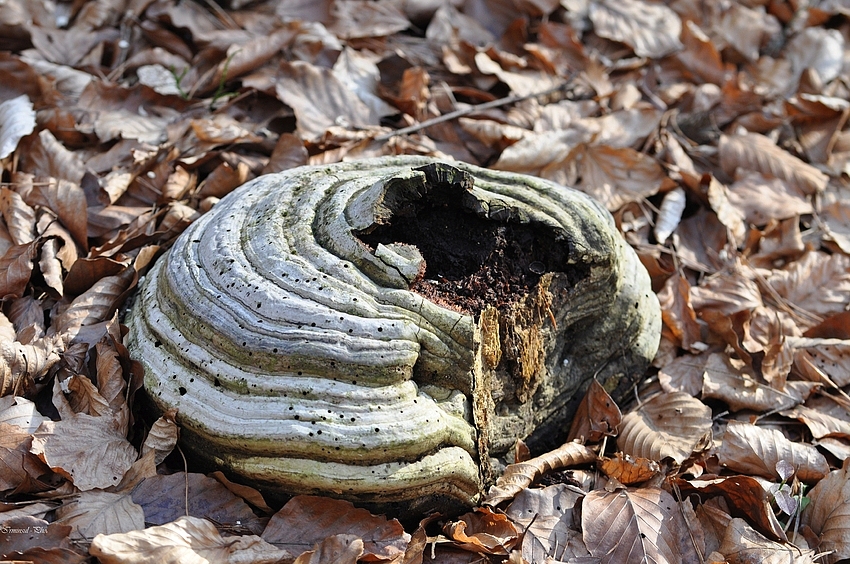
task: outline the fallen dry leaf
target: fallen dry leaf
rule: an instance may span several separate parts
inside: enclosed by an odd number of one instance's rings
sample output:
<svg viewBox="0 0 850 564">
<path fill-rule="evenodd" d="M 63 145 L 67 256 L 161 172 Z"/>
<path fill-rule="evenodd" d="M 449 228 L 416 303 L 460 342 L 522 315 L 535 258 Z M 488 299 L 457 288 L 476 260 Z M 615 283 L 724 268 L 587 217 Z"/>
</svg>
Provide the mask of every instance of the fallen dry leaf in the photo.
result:
<svg viewBox="0 0 850 564">
<path fill-rule="evenodd" d="M 693 454 L 711 447 L 711 410 L 700 401 L 682 392 L 674 392 L 655 396 L 635 410 L 626 414 L 623 419 L 621 432 L 617 442 L 620 449 L 634 458 L 645 458 L 657 461 L 670 457 L 677 463 L 682 463 Z"/>
<path fill-rule="evenodd" d="M 662 57 L 682 47 L 679 38 L 682 25 L 679 16 L 667 6 L 645 2 L 640 0 L 607 0 L 590 4 L 589 16 L 595 31 L 599 36 L 624 43 L 632 47 L 638 56 L 647 57 Z"/>
<path fill-rule="evenodd" d="M 699 562 L 697 552 L 688 533 L 688 527 L 695 526 L 685 522 L 677 503 L 670 494 L 663 490 L 654 488 L 620 489 L 611 492 L 596 490 L 589 492 L 582 502 L 582 528 L 584 540 L 590 553 L 604 563 L 616 563 L 642 561 L 651 561 L 661 563 L 688 562 Z"/>
<path fill-rule="evenodd" d="M 458 546 L 471 552 L 485 554 L 507 556 L 519 542 L 520 536 L 516 528 L 504 514 L 496 513 L 488 507 L 476 508 L 474 512 L 464 514 L 458 521 L 450 522 L 443 527 L 444 534 Z"/>
<path fill-rule="evenodd" d="M 144 563 L 173 564 L 203 564 L 211 562 L 228 563 L 251 562 L 255 564 L 271 564 L 291 555 L 284 550 L 277 548 L 254 535 L 237 537 L 220 535 L 212 523 L 204 519 L 183 516 L 171 523 L 120 534 L 98 535 L 93 539 L 90 552 L 104 564 L 140 564 Z"/>
<path fill-rule="evenodd" d="M 505 501 L 512 499 L 521 491 L 533 483 L 535 479 L 545 472 L 550 470 L 591 463 L 596 460 L 596 454 L 584 445 L 576 442 L 569 442 L 550 452 L 523 462 L 509 465 L 498 479 L 495 485 L 491 486 L 483 503 L 491 506 L 495 506 Z"/>
<path fill-rule="evenodd" d="M 804 482 L 816 482 L 825 476 L 829 470 L 826 459 L 813 446 L 790 441 L 780 431 L 737 421 L 730 421 L 723 436 L 722 442 L 716 453 L 723 466 L 742 473 L 761 476 L 779 481 L 783 479 L 776 469 L 777 463 L 784 460 L 795 469 L 795 477 Z"/>
<path fill-rule="evenodd" d="M 36 117 L 31 100 L 25 94 L 14 98 L 3 101 L 0 105 L 0 159 L 6 159 L 16 148 L 20 139 L 32 132 L 36 123 Z"/>
<path fill-rule="evenodd" d="M 576 410 L 567 438 L 568 442 L 578 439 L 592 443 L 599 442 L 605 436 L 616 436 L 622 419 L 622 415 L 616 403 L 600 384 L 595 379 L 590 382 L 586 393 Z"/>
<path fill-rule="evenodd" d="M 834 562 L 850 557 L 850 504 L 846 503 L 850 495 L 850 464 L 846 460 L 842 468 L 832 471 L 809 492 L 807 496 L 811 502 L 804 508 L 801 517 L 801 524 L 810 526 L 820 541 L 818 548 L 822 552 L 833 551 L 827 556 L 828 562 Z"/>
<path fill-rule="evenodd" d="M 75 539 L 89 540 L 100 534 L 109 534 L 124 533 L 145 528 L 145 516 L 142 508 L 132 500 L 129 492 L 114 493 L 97 489 L 81 492 L 72 499 L 56 509 L 56 523 L 72 527 L 71 537 Z"/>
</svg>

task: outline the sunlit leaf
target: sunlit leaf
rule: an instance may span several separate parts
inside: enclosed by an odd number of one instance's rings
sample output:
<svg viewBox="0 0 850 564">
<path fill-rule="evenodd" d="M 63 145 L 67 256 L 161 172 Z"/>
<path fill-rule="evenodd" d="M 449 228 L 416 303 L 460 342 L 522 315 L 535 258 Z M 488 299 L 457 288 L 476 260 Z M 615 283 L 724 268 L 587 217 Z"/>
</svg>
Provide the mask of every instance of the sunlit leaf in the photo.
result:
<svg viewBox="0 0 850 564">
<path fill-rule="evenodd" d="M 4 159 L 15 150 L 20 139 L 32 132 L 35 126 L 35 120 L 36 116 L 33 110 L 33 104 L 27 95 L 23 95 L 4 101 L 0 104 L 0 159 Z"/>
<path fill-rule="evenodd" d="M 639 0 L 607 0 L 600 2 L 594 2 L 590 4 L 589 16 L 594 26 L 594 31 L 602 37 L 625 43 L 633 48 L 637 56 L 654 57 L 661 57 L 682 47 L 679 38 L 682 24 L 679 16 L 671 9 L 661 4 L 650 3 Z"/>
</svg>

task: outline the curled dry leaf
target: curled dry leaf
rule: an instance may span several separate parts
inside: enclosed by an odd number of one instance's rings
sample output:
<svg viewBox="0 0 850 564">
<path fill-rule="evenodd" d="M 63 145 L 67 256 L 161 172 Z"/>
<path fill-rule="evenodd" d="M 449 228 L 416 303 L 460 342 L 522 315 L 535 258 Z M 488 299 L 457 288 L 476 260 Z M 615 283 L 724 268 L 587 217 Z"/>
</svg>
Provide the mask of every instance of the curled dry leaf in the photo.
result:
<svg viewBox="0 0 850 564">
<path fill-rule="evenodd" d="M 26 94 L 4 101 L 0 105 L 0 159 L 6 159 L 16 148 L 21 139 L 32 132 L 36 124 L 36 116 L 33 108 L 33 104 Z"/>
<path fill-rule="evenodd" d="M 696 493 L 703 498 L 708 497 L 722 496 L 724 501 L 728 504 L 729 512 L 733 515 L 748 519 L 759 531 L 770 539 L 782 542 L 787 542 L 786 536 L 771 507 L 773 495 L 768 492 L 757 479 L 747 476 L 730 476 L 732 477 L 707 480 L 700 479 L 684 480 L 676 478 L 674 481 L 685 497 Z M 729 525 L 721 518 L 721 522 L 713 527 L 717 533 Z M 713 520 L 716 521 L 722 515 L 716 507 L 712 507 Z"/>
<path fill-rule="evenodd" d="M 323 564 L 330 561 L 336 564 L 357 564 L 364 551 L 364 541 L 355 535 L 346 534 L 330 535 L 318 543 L 314 549 L 303 553 L 296 558 L 293 564 Z"/>
<path fill-rule="evenodd" d="M 488 507 L 477 508 L 472 512 L 461 516 L 460 520 L 449 523 L 443 527 L 444 534 L 458 546 L 471 552 L 495 555 L 507 556 L 519 542 L 520 536 L 516 528 L 504 514 L 496 513 Z"/>
<path fill-rule="evenodd" d="M 850 506 L 847 502 L 850 497 L 850 462 L 846 461 L 842 468 L 831 472 L 812 489 L 808 494 L 810 502 L 803 511 L 801 517 L 801 524 L 809 526 L 820 540 L 819 551 L 834 551 L 828 557 L 830 563 L 850 557 Z"/>
<path fill-rule="evenodd" d="M 723 354 L 715 353 L 708 358 L 704 372 L 702 394 L 704 398 L 716 398 L 725 402 L 733 412 L 747 409 L 762 412 L 792 408 L 806 400 L 812 392 L 820 384 L 813 382 L 790 381 L 780 390 L 758 380 L 747 367 Z"/>
<path fill-rule="evenodd" d="M 602 37 L 627 44 L 641 57 L 662 57 L 683 47 L 679 39 L 682 27 L 680 17 L 671 9 L 665 5 L 645 2 L 640 0 L 606 0 L 590 4 L 589 16 L 597 34 Z"/>
<path fill-rule="evenodd" d="M 31 344 L 24 345 L 19 342 L 11 342 L 0 339 L 0 395 L 16 394 L 20 395 L 33 381 L 37 380 L 46 374 L 48 370 L 58 362 L 64 349 L 63 340 L 58 336 L 42 337 Z"/>
<path fill-rule="evenodd" d="M 740 518 L 733 518 L 725 532 L 718 550 L 729 564 L 747 564 L 757 562 L 763 564 L 815 564 L 821 561 L 815 554 L 815 550 L 801 549 L 768 539 L 754 529 L 744 520 Z"/>
<path fill-rule="evenodd" d="M 496 484 L 491 487 L 483 503 L 491 506 L 495 506 L 504 501 L 512 499 L 521 491 L 533 483 L 535 479 L 545 472 L 550 470 L 590 463 L 596 461 L 596 454 L 585 446 L 575 442 L 569 442 L 555 450 L 522 463 L 508 465 L 503 474 L 497 480 Z"/>
<path fill-rule="evenodd" d="M 114 493 L 101 490 L 82 491 L 70 501 L 56 509 L 56 522 L 73 527 L 71 537 L 77 539 L 89 540 L 100 534 L 109 534 L 122 533 L 145 528 L 145 517 L 142 507 L 133 502 L 129 492 Z"/>
<path fill-rule="evenodd" d="M 618 452 L 611 458 L 604 458 L 600 460 L 599 469 L 609 477 L 615 479 L 622 484 L 628 486 L 646 482 L 658 475 L 661 471 L 660 464 L 656 461 L 643 458 L 634 459 L 628 455 Z"/>
<path fill-rule="evenodd" d="M 805 406 L 797 406 L 793 409 L 782 412 L 783 416 L 795 418 L 805 423 L 814 438 L 833 437 L 850 438 L 850 411 L 843 404 L 829 396 L 819 396 L 809 400 Z"/>
<path fill-rule="evenodd" d="M 616 436 L 622 419 L 622 415 L 616 403 L 598 381 L 593 378 L 584 397 L 577 408 L 569 431 L 567 440 L 572 441 L 576 439 L 582 439 L 589 442 L 599 442 L 605 436 Z"/>
<path fill-rule="evenodd" d="M 730 421 L 727 427 L 720 447 L 716 453 L 722 465 L 735 471 L 764 477 L 778 481 L 783 480 L 776 469 L 777 463 L 782 460 L 790 463 L 796 470 L 796 477 L 803 482 L 816 482 L 825 476 L 830 469 L 826 460 L 814 446 L 790 441 L 779 430 L 760 427 L 748 423 Z"/>
<path fill-rule="evenodd" d="M 726 173 L 733 177 L 737 168 L 749 171 L 754 171 L 780 179 L 797 189 L 802 194 L 808 195 L 824 191 L 828 182 L 828 177 L 816 168 L 780 148 L 767 137 L 754 133 L 730 136 L 722 135 L 719 142 L 719 150 L 720 164 Z"/>
<path fill-rule="evenodd" d="M 690 300 L 690 294 L 691 286 L 685 277 L 677 273 L 668 278 L 658 295 L 659 300 L 662 310 L 662 320 L 667 331 L 671 334 L 671 338 L 677 342 L 682 348 L 693 351 L 697 351 L 705 346 L 701 342 L 701 329 L 697 320 L 696 315 Z"/>
<path fill-rule="evenodd" d="M 707 352 L 696 356 L 686 354 L 678 357 L 661 367 L 658 376 L 660 385 L 665 392 L 682 392 L 692 396 L 696 396 L 701 393 L 703 386 L 703 377 L 707 361 L 711 353 Z"/>
<path fill-rule="evenodd" d="M 810 251 L 784 269 L 774 271 L 767 278 L 767 284 L 792 305 L 814 314 L 824 316 L 841 312 L 847 305 L 847 297 L 850 292 L 850 257 L 842 254 L 828 254 L 817 251 Z"/>
<path fill-rule="evenodd" d="M 248 562 L 255 564 L 272 564 L 290 555 L 285 551 L 277 548 L 254 535 L 237 537 L 221 535 L 209 521 L 200 518 L 184 516 L 171 523 L 142 530 L 131 531 L 123 534 L 99 535 L 94 538 L 89 553 L 104 564 L 138 564 L 142 562 L 165 564 L 206 564 L 213 562 L 222 564 Z M 140 555 L 144 555 L 144 560 L 140 560 Z"/>
<path fill-rule="evenodd" d="M 151 450 L 155 451 L 155 465 L 159 465 L 172 451 L 176 445 L 179 431 L 175 419 L 177 410 L 175 409 L 163 413 L 152 426 L 144 443 L 141 450 L 142 455 Z"/>
<path fill-rule="evenodd" d="M 654 234 L 657 241 L 663 244 L 666 240 L 676 229 L 682 217 L 686 204 L 686 197 L 685 192 L 682 188 L 678 187 L 665 194 L 656 221 L 654 229 Z"/>
<path fill-rule="evenodd" d="M 571 488 L 565 484 L 557 484 L 541 489 L 526 489 L 519 493 L 516 498 L 505 510 L 507 516 L 524 531 L 521 549 L 523 558 L 529 563 L 544 562 L 548 558 L 553 558 L 559 561 L 567 561 L 572 557 L 583 557 L 590 556 L 578 530 L 571 527 L 574 517 L 574 506 L 583 496 L 575 488 Z"/>
<path fill-rule="evenodd" d="M 646 458 L 657 461 L 670 457 L 677 463 L 682 463 L 695 453 L 710 448 L 712 440 L 711 429 L 712 424 L 711 409 L 700 401 L 682 392 L 674 392 L 655 396 L 635 410 L 625 415 L 622 424 L 622 430 L 617 442 L 621 450 L 635 458 Z"/>
<path fill-rule="evenodd" d="M 630 562 L 654 562 L 661 563 L 698 562 L 696 551 L 688 535 L 688 528 L 697 525 L 686 523 L 677 503 L 669 493 L 659 488 L 643 488 L 639 489 L 619 489 L 613 492 L 594 490 L 585 497 L 582 503 L 582 528 L 584 541 L 591 554 L 605 564 L 616 564 Z"/>
</svg>

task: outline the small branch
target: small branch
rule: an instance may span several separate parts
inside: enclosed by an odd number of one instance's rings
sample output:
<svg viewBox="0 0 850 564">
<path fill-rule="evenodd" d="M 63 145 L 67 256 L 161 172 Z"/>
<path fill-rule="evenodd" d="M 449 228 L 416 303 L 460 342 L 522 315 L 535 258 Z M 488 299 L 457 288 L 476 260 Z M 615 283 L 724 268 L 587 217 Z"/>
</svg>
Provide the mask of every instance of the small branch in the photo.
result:
<svg viewBox="0 0 850 564">
<path fill-rule="evenodd" d="M 433 118 L 420 123 L 393 131 L 376 137 L 374 141 L 386 141 L 394 137 L 416 132 L 429 127 L 478 112 L 503 106 L 530 99 L 549 96 L 564 91 L 571 82 L 569 78 L 561 84 L 553 88 L 538 92 L 521 96 L 511 96 L 472 106 Z"/>
</svg>

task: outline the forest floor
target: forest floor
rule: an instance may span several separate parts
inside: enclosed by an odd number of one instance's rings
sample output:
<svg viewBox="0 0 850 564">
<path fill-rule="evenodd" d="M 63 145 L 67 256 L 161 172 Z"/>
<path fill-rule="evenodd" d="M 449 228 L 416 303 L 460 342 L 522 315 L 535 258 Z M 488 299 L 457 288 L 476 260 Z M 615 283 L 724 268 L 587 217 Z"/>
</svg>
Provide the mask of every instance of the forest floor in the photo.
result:
<svg viewBox="0 0 850 564">
<path fill-rule="evenodd" d="M 838 562 L 850 554 L 850 248 L 850 50 L 850 7 L 837 0 L 679 0 L 662 3 L 648 0 L 262 1 L 99 0 L 73 3 L 7 0 L 0 11 L 0 559 L 39 562 L 488 562 Z M 591 387 L 573 435 L 585 438 L 511 467 L 480 508 L 406 531 L 396 522 L 333 499 L 299 496 L 282 508 L 269 507 L 257 491 L 221 476 L 186 472 L 175 449 L 179 425 L 168 413 L 147 430 L 134 410 L 143 374 L 122 343 L 121 310 L 148 266 L 182 230 L 229 192 L 253 177 L 302 165 L 412 153 L 540 176 L 584 191 L 602 202 L 649 272 L 664 315 L 658 354 L 632 401 L 615 408 L 600 387 Z"/>
</svg>

